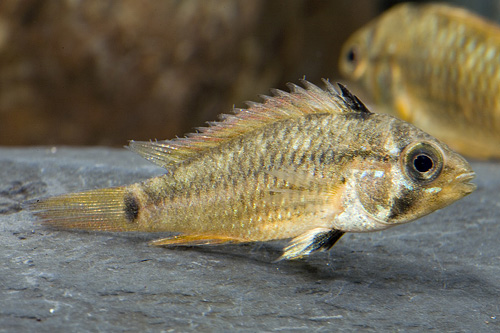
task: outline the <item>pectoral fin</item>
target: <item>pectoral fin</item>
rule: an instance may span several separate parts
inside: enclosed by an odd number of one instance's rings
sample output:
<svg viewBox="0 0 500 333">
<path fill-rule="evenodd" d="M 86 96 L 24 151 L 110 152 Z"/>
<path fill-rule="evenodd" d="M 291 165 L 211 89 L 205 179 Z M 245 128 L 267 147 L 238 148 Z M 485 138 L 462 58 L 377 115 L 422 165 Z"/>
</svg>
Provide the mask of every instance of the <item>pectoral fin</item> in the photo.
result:
<svg viewBox="0 0 500 333">
<path fill-rule="evenodd" d="M 218 245 L 226 243 L 242 243 L 247 241 L 242 239 L 224 236 L 210 235 L 178 235 L 173 237 L 164 238 L 152 241 L 148 244 L 155 246 L 187 246 L 210 245 Z"/>
<path fill-rule="evenodd" d="M 344 232 L 336 229 L 320 228 L 315 228 L 291 240 L 290 244 L 284 250 L 283 255 L 276 260 L 279 261 L 284 259 L 289 260 L 297 259 L 317 251 L 327 251 L 341 238 Z"/>
</svg>

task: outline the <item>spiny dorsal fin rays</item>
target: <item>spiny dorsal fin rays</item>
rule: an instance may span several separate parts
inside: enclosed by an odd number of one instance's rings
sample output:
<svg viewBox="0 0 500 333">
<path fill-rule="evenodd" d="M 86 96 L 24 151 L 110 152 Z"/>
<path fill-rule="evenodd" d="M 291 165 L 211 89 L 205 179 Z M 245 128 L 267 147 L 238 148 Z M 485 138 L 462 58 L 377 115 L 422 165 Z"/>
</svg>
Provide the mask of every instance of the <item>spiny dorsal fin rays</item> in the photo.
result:
<svg viewBox="0 0 500 333">
<path fill-rule="evenodd" d="M 295 96 L 305 96 L 308 98 L 301 98 L 300 103 L 308 105 L 300 105 L 309 109 L 310 113 L 321 113 L 326 112 L 330 113 L 349 112 L 350 110 L 345 109 L 345 103 L 343 103 L 338 93 L 335 89 L 327 89 L 326 91 L 305 80 L 300 80 L 306 89 L 291 83 L 287 85 Z M 323 80 L 326 86 L 330 85 L 329 81 Z"/>
<path fill-rule="evenodd" d="M 271 123 L 285 119 L 296 118 L 307 114 L 322 113 L 369 112 L 363 104 L 343 86 L 339 84 L 342 95 L 339 94 L 328 80 L 322 80 L 327 88 L 324 90 L 305 80 L 300 80 L 305 88 L 289 83 L 290 92 L 278 90 L 272 90 L 273 96 L 263 96 L 264 103 L 247 102 L 248 109 L 233 109 L 234 114 L 223 114 L 218 122 L 210 122 L 208 127 L 197 128 L 198 132 L 189 134 L 184 138 L 176 138 L 172 140 L 156 141 L 130 141 L 128 148 L 150 161 L 165 168 L 188 159 L 206 150 L 216 147 L 223 142 L 247 133 Z"/>
</svg>

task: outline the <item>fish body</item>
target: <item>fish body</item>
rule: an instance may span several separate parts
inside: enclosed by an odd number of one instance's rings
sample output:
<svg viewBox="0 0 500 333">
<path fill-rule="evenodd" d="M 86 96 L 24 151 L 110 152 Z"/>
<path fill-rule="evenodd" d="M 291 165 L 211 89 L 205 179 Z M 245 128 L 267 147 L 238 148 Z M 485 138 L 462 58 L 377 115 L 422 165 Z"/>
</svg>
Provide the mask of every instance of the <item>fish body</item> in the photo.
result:
<svg viewBox="0 0 500 333">
<path fill-rule="evenodd" d="M 464 9 L 442 4 L 422 4 L 405 3 L 394 7 L 353 34 L 344 44 L 340 60 L 340 70 L 345 77 L 358 82 L 365 88 L 381 111 L 394 114 L 442 140 L 460 153 L 474 158 L 500 158 L 500 27 Z"/>
<path fill-rule="evenodd" d="M 32 208 L 41 221 L 55 228 L 114 231 L 176 232 L 180 235 L 154 241 L 153 245 L 195 245 L 263 241 L 293 238 L 281 258 L 288 259 L 298 258 L 315 251 L 329 249 L 346 232 L 366 232 L 380 230 L 411 221 L 446 206 L 472 192 L 476 186 L 468 182 L 475 176 L 468 163 L 444 144 L 410 124 L 388 115 L 372 113 L 342 85 L 340 95 L 327 80 L 325 91 L 304 80 L 305 89 L 293 84 L 291 93 L 275 90 L 273 97 L 264 97 L 264 103 L 250 103 L 249 108 L 236 110 L 234 115 L 224 115 L 222 121 L 214 122 L 185 138 L 151 142 L 131 142 L 128 148 L 168 170 L 165 175 L 127 186 L 69 194 L 38 200 Z"/>
</svg>

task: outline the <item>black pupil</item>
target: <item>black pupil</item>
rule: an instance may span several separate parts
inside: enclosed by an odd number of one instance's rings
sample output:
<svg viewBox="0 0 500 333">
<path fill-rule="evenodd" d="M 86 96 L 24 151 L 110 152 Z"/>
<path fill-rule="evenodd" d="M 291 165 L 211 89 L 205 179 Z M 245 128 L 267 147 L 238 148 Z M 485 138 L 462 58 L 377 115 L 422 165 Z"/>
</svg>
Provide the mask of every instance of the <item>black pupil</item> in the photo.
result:
<svg viewBox="0 0 500 333">
<path fill-rule="evenodd" d="M 350 48 L 347 54 L 347 58 L 349 62 L 355 62 L 356 60 L 356 53 L 354 49 L 355 48 L 351 48 L 351 50 Z"/>
<path fill-rule="evenodd" d="M 428 156 L 423 154 L 419 154 L 421 155 L 416 156 L 413 162 L 415 169 L 419 172 L 424 173 L 432 169 L 433 167 L 433 163 L 432 159 Z"/>
</svg>

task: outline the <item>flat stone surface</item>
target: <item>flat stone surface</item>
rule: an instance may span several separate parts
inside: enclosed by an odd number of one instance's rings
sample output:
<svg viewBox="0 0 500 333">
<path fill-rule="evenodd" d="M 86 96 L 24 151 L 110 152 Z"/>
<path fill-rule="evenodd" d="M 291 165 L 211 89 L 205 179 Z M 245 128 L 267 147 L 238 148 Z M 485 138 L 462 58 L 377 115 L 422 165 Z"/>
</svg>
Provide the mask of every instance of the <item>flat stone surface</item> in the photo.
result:
<svg viewBox="0 0 500 333">
<path fill-rule="evenodd" d="M 491 332 L 500 330 L 500 233 L 498 212 L 500 204 L 500 163 L 473 162 L 479 188 L 475 193 L 453 205 L 418 221 L 381 232 L 362 234 L 346 234 L 330 252 L 316 254 L 302 261 L 272 263 L 280 254 L 284 242 L 226 246 L 170 249 L 150 247 L 147 242 L 161 235 L 54 231 L 35 224 L 34 218 L 20 204 L 26 200 L 74 191 L 132 183 L 161 174 L 162 170 L 127 151 L 107 148 L 44 148 L 14 149 L 0 148 L 0 331 L 157 331 L 164 330 L 187 331 L 359 331 L 421 331 L 426 330 Z"/>
</svg>

